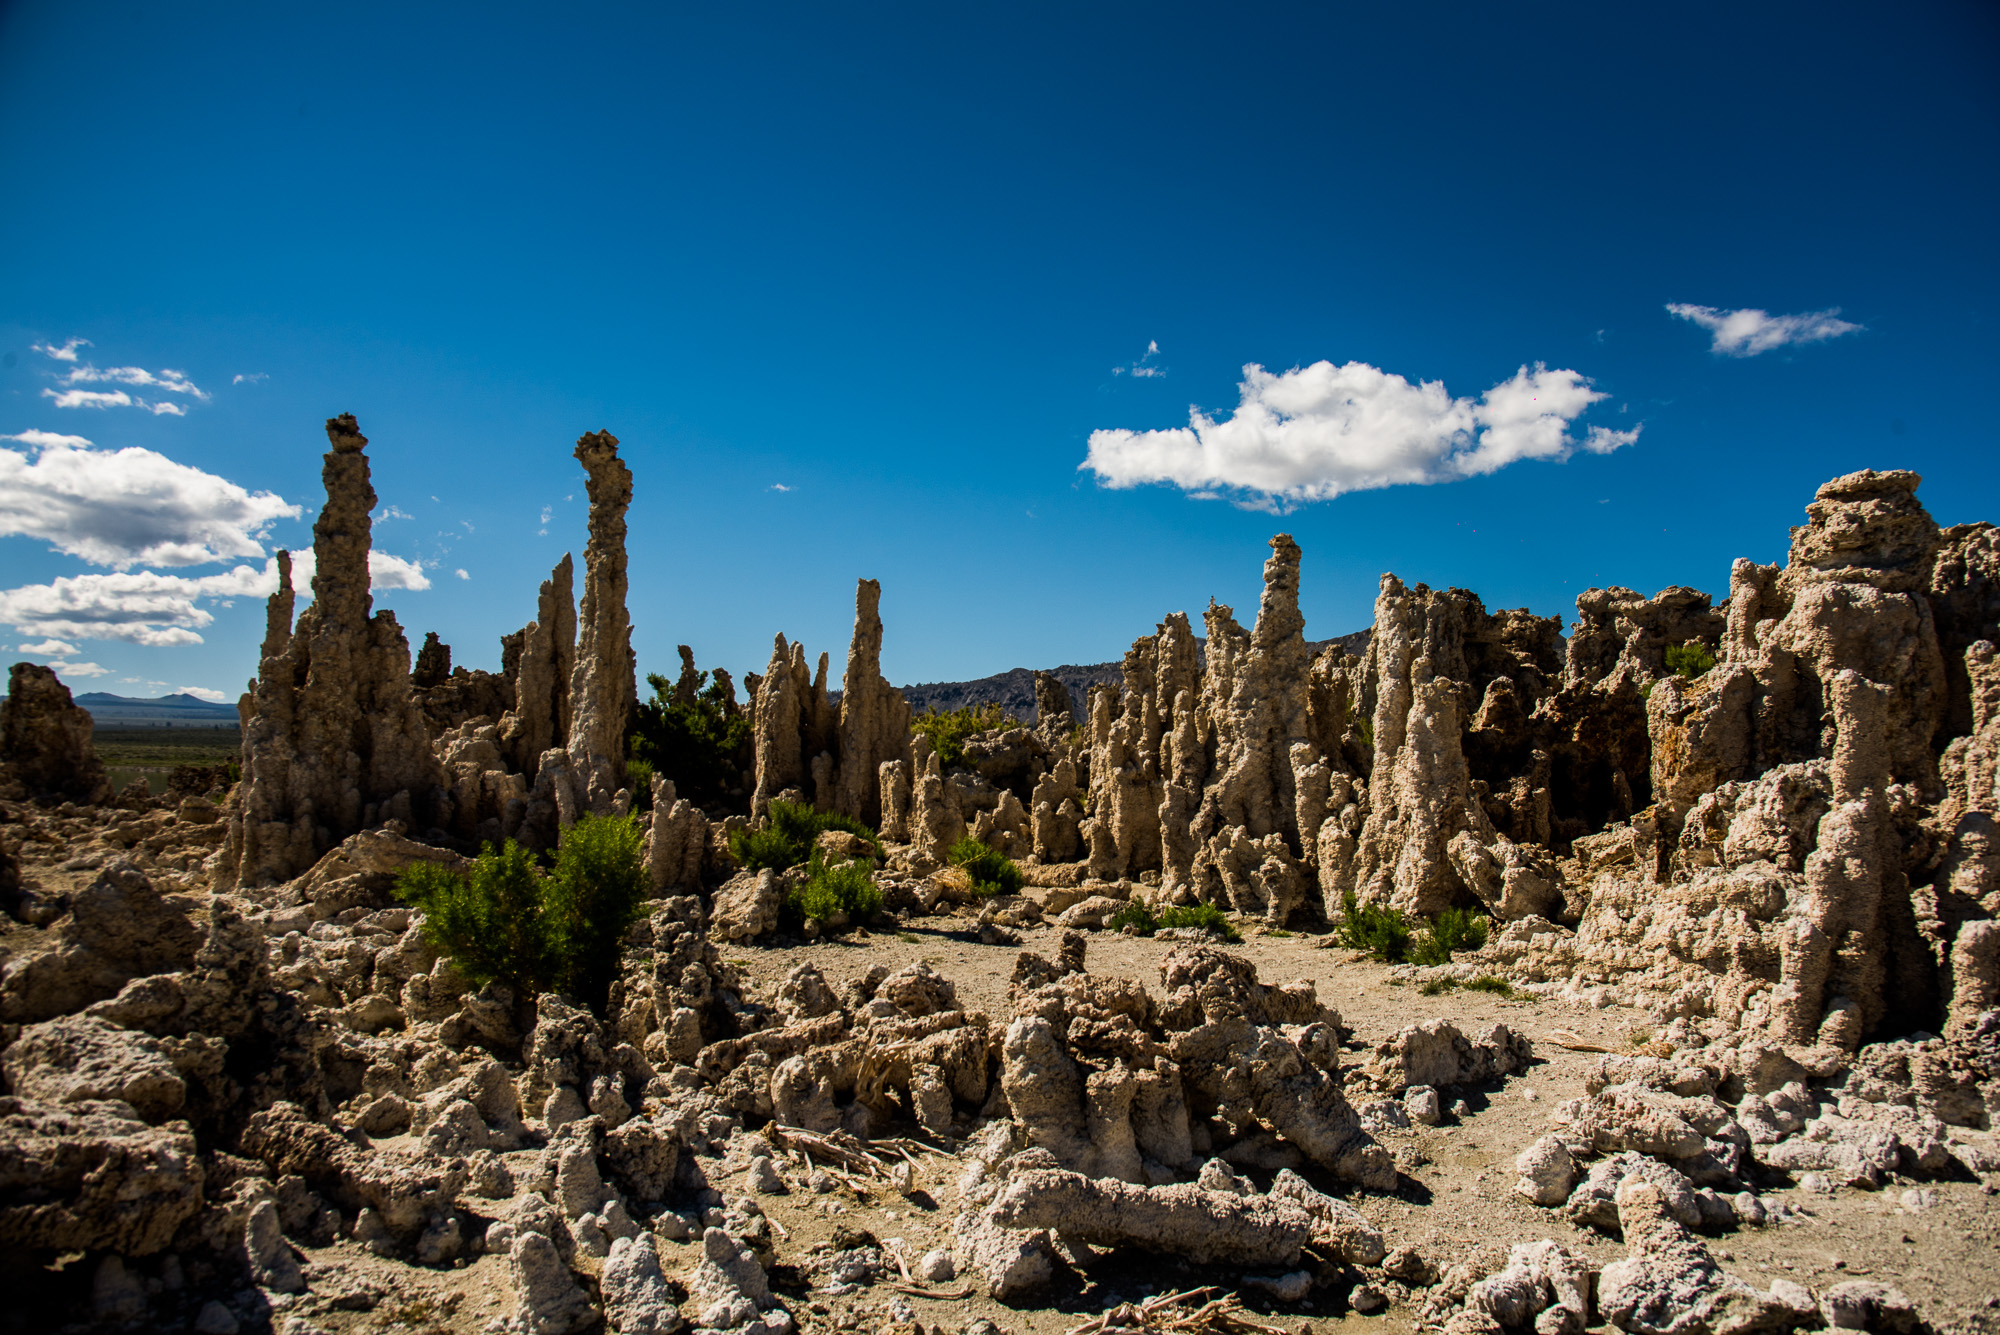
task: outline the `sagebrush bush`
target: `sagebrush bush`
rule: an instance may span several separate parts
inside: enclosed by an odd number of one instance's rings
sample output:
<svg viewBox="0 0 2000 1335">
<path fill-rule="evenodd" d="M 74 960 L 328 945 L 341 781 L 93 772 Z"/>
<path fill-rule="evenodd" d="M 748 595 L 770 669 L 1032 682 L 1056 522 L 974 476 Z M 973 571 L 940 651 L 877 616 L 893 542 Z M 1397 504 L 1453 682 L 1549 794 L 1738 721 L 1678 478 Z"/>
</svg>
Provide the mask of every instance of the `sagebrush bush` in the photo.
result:
<svg viewBox="0 0 2000 1335">
<path fill-rule="evenodd" d="M 736 703 L 733 687 L 703 671 L 694 675 L 690 690 L 682 691 L 660 674 L 647 674 L 654 696 L 636 706 L 628 748 L 634 760 L 644 762 L 675 784 L 677 794 L 701 806 L 725 801 L 741 786 L 743 774 L 754 762 L 750 714 Z"/>
<path fill-rule="evenodd" d="M 1430 966 L 1448 964 L 1456 952 L 1476 950 L 1485 945 L 1488 930 L 1486 918 L 1477 911 L 1463 908 L 1450 908 L 1435 916 L 1412 941 L 1409 953 L 1410 962 Z"/>
<path fill-rule="evenodd" d="M 830 922 L 842 914 L 850 921 L 864 921 L 871 918 L 882 908 L 882 896 L 867 865 L 854 861 L 828 865 L 817 851 L 808 863 L 808 879 L 787 891 L 785 906 L 796 918 Z"/>
<path fill-rule="evenodd" d="M 975 894 L 983 898 L 998 894 L 1014 894 L 1019 892 L 1024 883 L 1023 875 L 1014 862 L 982 842 L 967 836 L 953 845 L 947 854 L 947 862 L 964 869 L 973 878 Z"/>
<path fill-rule="evenodd" d="M 1465 987 L 1469 990 L 1496 995 L 1505 998 L 1512 998 L 1515 994 L 1515 990 L 1509 980 L 1496 975 L 1480 975 L 1466 983 Z"/>
<path fill-rule="evenodd" d="M 1407 955 L 1413 931 L 1401 910 L 1387 906 L 1361 905 L 1351 890 L 1343 895 L 1343 917 L 1336 929 L 1337 938 L 1346 946 L 1363 951 L 1379 961 L 1387 963 L 1401 963 Z"/>
<path fill-rule="evenodd" d="M 804 803 L 772 802 L 764 829 L 738 829 L 729 836 L 729 849 L 739 865 L 748 870 L 776 869 L 783 870 L 806 863 L 813 853 L 818 834 L 837 828 L 865 839 L 878 857 L 882 853 L 878 833 L 861 821 L 838 813 L 818 811 Z"/>
<path fill-rule="evenodd" d="M 1669 645 L 1665 651 L 1665 661 L 1667 668 L 1685 680 L 1693 680 L 1700 677 L 1715 666 L 1717 662 L 1715 654 L 1699 641 L 1690 641 L 1685 643 Z"/>
<path fill-rule="evenodd" d="M 912 720 L 911 732 L 928 738 L 943 767 L 963 762 L 963 742 L 974 734 L 1016 724 L 1016 720 L 995 703 L 981 706 L 968 706 L 949 711 L 929 710 Z"/>
<path fill-rule="evenodd" d="M 490 845 L 475 859 L 469 874 L 459 874 L 433 863 L 417 863 L 400 874 L 397 884 L 398 895 L 424 912 L 424 937 L 476 985 L 498 982 L 525 994 L 547 990 L 551 977 L 548 940 L 541 920 L 543 876 L 532 854 L 510 839 L 499 850 Z"/>
<path fill-rule="evenodd" d="M 604 817 L 591 814 L 562 833 L 552 874 L 548 879 L 542 910 L 555 958 L 555 990 L 582 999 L 600 1012 L 616 977 L 623 936 L 643 909 L 648 884 L 643 865 L 643 840 L 636 821 L 630 817 Z"/>
<path fill-rule="evenodd" d="M 398 877 L 398 894 L 425 913 L 424 936 L 476 985 L 499 982 L 526 996 L 555 990 L 602 1012 L 617 968 L 623 936 L 643 908 L 645 897 L 641 836 L 633 818 L 591 816 L 564 831 L 551 874 L 542 872 L 533 854 L 510 839 L 498 850 L 488 844 L 465 875 L 426 862 L 408 868 Z"/>
<path fill-rule="evenodd" d="M 1194 928 L 1220 935 L 1227 942 L 1241 942 L 1241 934 L 1215 905 L 1169 906 L 1157 912 L 1144 902 L 1132 901 L 1111 917 L 1109 925 L 1118 931 L 1131 926 L 1137 935 L 1151 937 L 1163 929 Z"/>
</svg>

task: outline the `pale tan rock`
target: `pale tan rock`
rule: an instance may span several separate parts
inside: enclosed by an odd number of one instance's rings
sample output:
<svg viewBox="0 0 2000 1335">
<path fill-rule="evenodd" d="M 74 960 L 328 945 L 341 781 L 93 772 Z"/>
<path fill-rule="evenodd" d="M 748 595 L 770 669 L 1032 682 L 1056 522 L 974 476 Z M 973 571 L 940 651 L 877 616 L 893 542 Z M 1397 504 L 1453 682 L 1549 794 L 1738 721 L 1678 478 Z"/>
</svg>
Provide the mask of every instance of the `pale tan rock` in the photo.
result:
<svg viewBox="0 0 2000 1335">
<path fill-rule="evenodd" d="M 534 781 L 542 755 L 551 749 L 565 749 L 570 725 L 570 681 L 575 660 L 576 616 L 573 592 L 573 559 L 567 552 L 540 587 L 537 618 L 518 633 L 520 648 L 514 678 L 514 708 L 498 725 L 512 766 Z"/>
<path fill-rule="evenodd" d="M 701 887 L 702 870 L 710 838 L 711 824 L 703 812 L 688 801 L 677 797 L 673 782 L 656 773 L 652 779 L 652 809 L 646 837 L 645 861 L 653 898 L 681 891 L 696 891 Z"/>
<path fill-rule="evenodd" d="M 880 582 L 866 579 L 857 582 L 855 627 L 850 644 L 839 707 L 837 809 L 878 829 L 885 823 L 885 807 L 880 786 L 882 765 L 910 760 L 910 708 L 900 692 L 881 676 L 880 661 L 883 627 L 879 614 Z"/>
<path fill-rule="evenodd" d="M 178 1229 L 202 1208 L 204 1175 L 193 1134 L 184 1122 L 155 1128 L 135 1119 L 122 1105 L 90 1102 L 53 1106 L 13 1096 L 0 1099 L 0 1243 L 16 1249 L 106 1249 L 129 1256 L 151 1255 L 169 1247 Z"/>
<path fill-rule="evenodd" d="M 606 431 L 580 436 L 574 454 L 587 473 L 590 536 L 585 555 L 584 587 L 578 613 L 579 637 L 568 690 L 572 713 L 566 745 L 579 810 L 604 815 L 629 808 L 629 794 L 621 804 L 619 794 L 625 790 L 625 742 L 636 706 L 636 668 L 627 603 L 626 513 L 632 498 L 632 472 L 617 455 L 618 439 Z"/>
<path fill-rule="evenodd" d="M 1211 1191 L 1191 1183 L 1148 1187 L 1058 1170 L 1030 1170 L 1014 1174 L 989 1210 L 995 1223 L 1014 1229 L 1054 1228 L 1092 1244 L 1110 1246 L 1134 1245 L 1197 1263 L 1258 1267 L 1295 1265 L 1315 1230 L 1313 1217 L 1294 1202 L 1279 1198 Z"/>
<path fill-rule="evenodd" d="M 10 668 L 7 697 L 0 704 L 0 774 L 17 780 L 33 795 L 63 798 L 87 804 L 107 799 L 110 790 L 103 766 L 95 756 L 92 740 L 93 722 L 89 712 L 74 704 L 71 694 L 50 667 L 21 662 Z"/>
<path fill-rule="evenodd" d="M 243 736 L 243 773 L 218 882 L 222 888 L 271 884 L 299 874 L 342 838 L 392 819 L 421 830 L 435 821 L 444 775 L 411 688 L 409 646 L 391 611 L 372 613 L 368 560 L 374 492 L 356 420 L 350 415 L 328 420 L 329 450 L 322 470 L 328 498 L 314 526 L 314 599 L 284 642 L 283 653 L 261 663 Z M 291 592 L 282 585 L 272 606 L 272 625 Z"/>
</svg>

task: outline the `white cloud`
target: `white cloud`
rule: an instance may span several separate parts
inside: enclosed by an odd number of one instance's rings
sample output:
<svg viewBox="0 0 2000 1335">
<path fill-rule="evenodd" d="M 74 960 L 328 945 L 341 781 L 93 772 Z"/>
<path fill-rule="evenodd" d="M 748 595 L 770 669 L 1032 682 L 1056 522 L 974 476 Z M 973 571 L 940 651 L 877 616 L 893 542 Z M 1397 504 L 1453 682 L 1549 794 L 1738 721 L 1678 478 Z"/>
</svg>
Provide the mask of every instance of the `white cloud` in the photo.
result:
<svg viewBox="0 0 2000 1335">
<path fill-rule="evenodd" d="M 786 484 L 778 483 L 772 485 L 766 489 L 783 493 L 792 491 L 794 488 Z"/>
<path fill-rule="evenodd" d="M 123 391 L 106 392 L 79 390 L 58 391 L 45 387 L 41 392 L 42 396 L 51 398 L 57 408 L 71 408 L 84 407 L 100 409 L 117 406 L 131 406 L 135 400 Z"/>
<path fill-rule="evenodd" d="M 59 347 L 41 343 L 31 344 L 32 350 L 41 352 L 56 360 L 73 363 L 78 360 L 77 348 L 91 345 L 89 340 L 80 338 L 70 338 Z"/>
<path fill-rule="evenodd" d="M 22 643 L 17 646 L 18 652 L 31 655 L 47 657 L 68 657 L 82 652 L 78 647 L 58 639 L 50 639 L 37 643 Z"/>
<path fill-rule="evenodd" d="M 205 402 L 210 396 L 193 384 L 184 372 L 168 369 L 155 373 L 134 366 L 101 368 L 86 363 L 67 373 L 66 382 L 72 385 L 92 383 L 114 383 L 137 387 L 157 387 L 173 393 L 184 394 Z"/>
<path fill-rule="evenodd" d="M 269 376 L 265 373 L 238 373 L 233 376 L 232 385 L 251 384 L 260 383 L 268 380 Z"/>
<path fill-rule="evenodd" d="M 454 572 L 459 579 L 464 580 L 470 580 L 471 577 L 466 569 L 462 568 L 458 568 Z"/>
<path fill-rule="evenodd" d="M 397 519 L 409 520 L 414 517 L 394 505 L 390 505 L 377 512 L 372 518 L 374 522 L 384 522 Z"/>
<path fill-rule="evenodd" d="M 1167 376 L 1167 369 L 1153 363 L 1160 354 L 1159 345 L 1155 339 L 1149 342 L 1147 350 L 1141 357 L 1131 364 L 1112 367 L 1112 375 L 1130 375 L 1136 378 L 1161 378 Z"/>
<path fill-rule="evenodd" d="M 184 407 L 176 403 L 164 401 L 147 404 L 141 404 L 155 415 L 172 415 L 182 417 L 186 417 L 186 411 Z"/>
<path fill-rule="evenodd" d="M 45 540 L 55 549 L 90 562 L 122 570 L 141 563 L 172 567 L 265 555 L 262 540 L 275 520 L 300 516 L 301 508 L 268 491 L 253 493 L 225 479 L 176 462 L 152 450 L 134 447 L 109 451 L 93 450 L 85 438 L 25 431 L 11 438 L 40 447 L 36 454 L 0 447 L 0 536 L 25 536 Z"/>
<path fill-rule="evenodd" d="M 25 634 L 76 639 L 116 640 L 148 647 L 170 647 L 204 642 L 199 632 L 213 623 L 215 617 L 202 603 L 245 597 L 265 598 L 278 587 L 274 556 L 261 569 L 245 564 L 220 573 L 203 576 L 182 576 L 140 571 L 60 577 L 48 583 L 0 590 L 0 622 Z M 396 589 L 423 591 L 431 586 L 418 563 L 383 552 L 370 552 L 369 567 L 372 587 L 377 591 Z M 294 553 L 293 582 L 302 602 L 310 599 L 315 553 L 307 549 Z"/>
<path fill-rule="evenodd" d="M 79 436 L 48 432 L 36 429 L 9 435 L 0 435 L 0 439 L 20 441 L 38 449 L 50 446 L 66 446 L 74 448 L 88 448 L 92 443 L 89 439 Z"/>
<path fill-rule="evenodd" d="M 52 661 L 45 665 L 56 671 L 59 677 L 68 678 L 90 678 L 110 675 L 112 670 L 94 662 L 62 661 Z"/>
<path fill-rule="evenodd" d="M 208 702 L 217 703 L 226 702 L 229 698 L 224 692 L 211 688 L 192 686 L 180 686 L 179 692 Z"/>
<path fill-rule="evenodd" d="M 1525 367 L 1477 399 L 1450 396 L 1440 381 L 1416 383 L 1361 362 L 1339 366 L 1323 361 L 1276 375 L 1255 364 L 1245 366 L 1238 408 L 1222 421 L 1191 408 L 1189 427 L 1146 431 L 1094 430 L 1083 465 L 1108 486 L 1121 489 L 1163 481 L 1206 499 L 1225 495 L 1250 508 L 1281 510 L 1351 492 L 1405 484 L 1424 485 L 1483 475 L 1524 459 L 1562 460 L 1578 450 L 1605 454 L 1634 442 L 1640 432 L 1592 427 L 1579 441 L 1568 428 L 1592 403 L 1607 397 L 1576 371 Z"/>
<path fill-rule="evenodd" d="M 1679 318 L 1688 320 L 1712 332 L 1712 353 L 1745 358 L 1788 345 L 1821 341 L 1863 330 L 1863 325 L 1838 319 L 1839 307 L 1793 315 L 1773 316 L 1763 310 L 1751 308 L 1728 310 L 1684 303 L 1668 303 L 1665 310 Z"/>
</svg>

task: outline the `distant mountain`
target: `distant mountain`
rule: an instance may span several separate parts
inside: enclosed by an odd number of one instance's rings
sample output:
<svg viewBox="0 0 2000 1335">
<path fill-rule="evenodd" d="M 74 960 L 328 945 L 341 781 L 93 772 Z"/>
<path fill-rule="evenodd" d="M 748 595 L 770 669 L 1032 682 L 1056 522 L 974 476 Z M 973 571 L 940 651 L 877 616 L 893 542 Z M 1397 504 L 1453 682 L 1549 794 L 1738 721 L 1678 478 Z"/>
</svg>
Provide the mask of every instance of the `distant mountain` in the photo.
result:
<svg viewBox="0 0 2000 1335">
<path fill-rule="evenodd" d="M 1023 724 L 1035 721 L 1034 672 L 1026 668 L 1017 668 L 988 677 L 965 682 L 923 683 L 900 688 L 906 700 L 918 714 L 931 709 L 946 711 L 972 706 L 998 705 Z M 1090 685 L 1122 681 L 1122 661 L 1088 665 L 1065 665 L 1048 670 L 1069 689 L 1079 721 L 1084 710 Z M 1307 643 L 1314 655 L 1329 645 L 1338 644 L 1346 653 L 1359 654 L 1366 650 L 1371 631 L 1365 629 L 1334 639 Z M 1198 661 L 1205 655 L 1205 637 L 1196 637 Z"/>
<path fill-rule="evenodd" d="M 235 727 L 239 723 L 235 703 L 209 702 L 185 693 L 178 693 L 152 699 L 125 697 L 105 692 L 87 692 L 74 697 L 76 704 L 88 711 L 98 725 Z"/>
</svg>

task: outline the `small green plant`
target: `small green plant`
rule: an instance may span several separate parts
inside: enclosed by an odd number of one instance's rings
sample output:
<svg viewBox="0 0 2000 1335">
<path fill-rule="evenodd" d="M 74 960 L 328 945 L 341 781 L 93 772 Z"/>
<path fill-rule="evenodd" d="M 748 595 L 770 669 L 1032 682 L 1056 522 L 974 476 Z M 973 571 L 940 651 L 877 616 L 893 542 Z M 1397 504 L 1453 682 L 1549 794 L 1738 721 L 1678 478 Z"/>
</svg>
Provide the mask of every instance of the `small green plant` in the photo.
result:
<svg viewBox="0 0 2000 1335">
<path fill-rule="evenodd" d="M 948 711 L 928 710 L 911 722 L 912 733 L 928 738 L 943 767 L 962 763 L 964 757 L 963 744 L 966 739 L 978 733 L 1016 724 L 1016 720 L 1005 713 L 998 703 L 979 706 L 968 706 Z"/>
<path fill-rule="evenodd" d="M 856 819 L 835 812 L 820 812 L 805 804 L 774 801 L 769 809 L 767 825 L 761 829 L 743 829 L 732 832 L 729 839 L 730 854 L 747 870 L 786 869 L 808 862 L 819 834 L 837 828 L 864 838 L 879 857 L 882 847 L 875 831 Z"/>
<path fill-rule="evenodd" d="M 1087 723 L 1079 722 L 1070 731 L 1066 739 L 1068 745 L 1073 748 L 1081 747 L 1087 745 L 1089 738 L 1089 727 Z"/>
<path fill-rule="evenodd" d="M 883 898 L 868 867 L 857 861 L 828 864 L 816 849 L 807 865 L 808 879 L 786 892 L 785 907 L 797 918 L 830 923 L 843 916 L 847 921 L 863 921 L 873 917 L 881 909 Z"/>
<path fill-rule="evenodd" d="M 632 797 L 632 809 L 640 811 L 650 810 L 652 801 L 651 783 L 655 768 L 650 761 L 639 759 L 628 759 L 626 766 L 626 786 Z"/>
<path fill-rule="evenodd" d="M 898 931 L 895 935 L 898 940 L 906 943 L 915 944 L 920 944 L 920 938 L 912 932 L 906 931 Z"/>
<path fill-rule="evenodd" d="M 1456 979 L 1449 976 L 1438 976 L 1425 981 L 1419 989 L 1422 996 L 1437 996 L 1447 994 L 1456 989 L 1459 985 Z"/>
<path fill-rule="evenodd" d="M 1432 966 L 1450 963 L 1454 953 L 1479 949 L 1485 944 L 1488 929 L 1486 919 L 1474 910 L 1452 907 L 1438 914 L 1410 943 L 1409 959 L 1414 963 Z"/>
<path fill-rule="evenodd" d="M 1342 944 L 1365 952 L 1374 959 L 1386 963 L 1402 963 L 1408 952 L 1412 934 L 1410 925 L 1401 911 L 1389 906 L 1361 905 L 1351 889 L 1343 895 L 1343 917 L 1335 931 Z"/>
<path fill-rule="evenodd" d="M 1016 894 L 1023 887 L 1024 879 L 1018 867 L 1008 858 L 979 841 L 968 836 L 955 843 L 947 853 L 947 862 L 965 869 L 974 881 L 974 894 L 982 898 L 1000 894 Z"/>
<path fill-rule="evenodd" d="M 1691 681 L 1700 677 L 1716 665 L 1717 660 L 1713 652 L 1697 640 L 1669 646 L 1665 649 L 1665 661 L 1667 668 L 1685 680 Z"/>
<path fill-rule="evenodd" d="M 1238 930 L 1216 906 L 1209 904 L 1198 904 L 1191 906 L 1169 906 L 1158 915 L 1160 929 L 1194 928 L 1218 934 L 1227 942 L 1240 942 L 1243 938 Z"/>
<path fill-rule="evenodd" d="M 554 990 L 573 997 L 602 1013 L 617 968 L 622 938 L 646 902 L 640 833 L 633 818 L 591 815 L 563 832 L 552 873 L 543 873 L 531 852 L 510 840 L 497 850 L 489 844 L 464 875 L 427 862 L 408 867 L 398 879 L 399 895 L 425 912 L 425 937 L 476 984 L 499 982 L 526 996 Z"/>
<path fill-rule="evenodd" d="M 1357 722 L 1357 729 L 1363 743 L 1371 749 L 1374 745 L 1374 726 L 1372 717 L 1364 715 Z"/>
<path fill-rule="evenodd" d="M 1219 909 L 1212 905 L 1169 906 L 1157 912 L 1142 901 L 1131 901 L 1110 918 L 1109 926 L 1122 932 L 1130 927 L 1136 935 L 1150 937 L 1164 929 L 1192 928 L 1220 935 L 1225 941 L 1240 942 L 1243 938 L 1238 930 Z"/>
<path fill-rule="evenodd" d="M 1517 994 L 1509 980 L 1497 975 L 1489 975 L 1475 977 L 1464 985 L 1469 990 L 1495 995 L 1504 998 L 1512 998 Z"/>
<path fill-rule="evenodd" d="M 1288 938 L 1295 934 L 1285 928 L 1267 928 L 1263 934 L 1269 937 Z"/>
<path fill-rule="evenodd" d="M 1108 922 L 1112 929 L 1122 932 L 1131 927 L 1136 935 L 1151 937 L 1159 927 L 1158 918 L 1149 905 L 1141 901 L 1133 900 L 1117 911 Z"/>
</svg>

